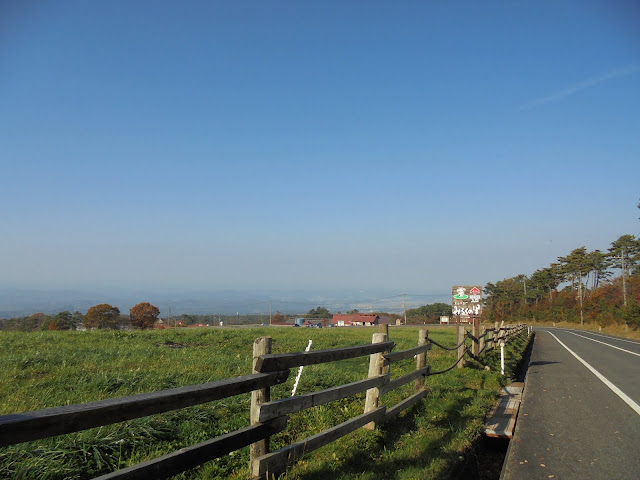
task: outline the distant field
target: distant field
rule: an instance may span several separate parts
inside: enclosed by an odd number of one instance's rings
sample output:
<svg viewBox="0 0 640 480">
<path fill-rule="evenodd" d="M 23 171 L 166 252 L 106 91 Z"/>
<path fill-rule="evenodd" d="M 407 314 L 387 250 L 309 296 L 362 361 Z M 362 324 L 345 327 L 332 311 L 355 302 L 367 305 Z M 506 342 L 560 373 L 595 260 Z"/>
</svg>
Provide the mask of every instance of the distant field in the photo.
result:
<svg viewBox="0 0 640 480">
<path fill-rule="evenodd" d="M 274 353 L 301 351 L 312 338 L 314 350 L 369 343 L 376 328 L 345 328 L 321 329 L 264 327 L 252 329 L 186 329 L 134 332 L 110 331 L 82 332 L 0 332 L 0 360 L 4 370 L 0 383 L 0 415 L 84 402 L 212 381 L 251 373 L 252 342 L 259 336 L 272 335 Z M 349 478 L 442 478 L 480 431 L 484 412 L 492 406 L 501 378 L 495 373 L 474 366 L 426 379 L 432 391 L 425 401 L 409 410 L 395 422 L 375 431 L 358 431 L 312 454 L 291 468 L 287 479 Z M 44 440 L 0 449 L 0 478 L 51 479 L 85 479 L 161 455 L 249 425 L 249 399 L 247 394 L 200 406 Z M 292 415 L 287 430 L 273 439 L 276 447 L 296 441 L 362 413 L 365 398 L 364 394 Z M 306 367 L 298 389 L 300 394 L 366 378 L 369 358 L 363 358 Z M 248 478 L 248 448 L 176 477 L 185 479 Z M 390 336 L 400 350 L 416 346 L 418 328 L 391 328 Z M 454 362 L 454 353 L 434 348 L 429 354 L 429 362 L 434 370 L 445 368 Z M 456 337 L 452 329 L 436 328 L 430 334 L 437 342 L 453 345 Z M 297 371 L 293 371 L 286 383 L 272 389 L 272 399 L 289 396 Z M 392 368 L 392 378 L 416 368 L 411 360 Z M 383 398 L 389 407 L 399 400 L 402 392 L 393 392 Z M 487 360 L 495 366 L 496 359 L 491 355 Z"/>
</svg>

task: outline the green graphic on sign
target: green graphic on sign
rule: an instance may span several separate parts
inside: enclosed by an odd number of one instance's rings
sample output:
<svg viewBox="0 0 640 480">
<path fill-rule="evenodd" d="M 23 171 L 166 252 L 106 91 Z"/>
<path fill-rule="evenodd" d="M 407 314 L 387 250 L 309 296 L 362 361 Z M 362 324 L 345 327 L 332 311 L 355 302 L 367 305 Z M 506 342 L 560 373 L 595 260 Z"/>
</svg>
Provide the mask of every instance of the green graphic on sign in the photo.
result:
<svg viewBox="0 0 640 480">
<path fill-rule="evenodd" d="M 469 297 L 469 296 L 465 294 L 466 290 L 464 287 L 458 287 L 456 290 L 457 294 L 454 295 L 453 298 L 456 299 L 462 300 L 470 298 Z"/>
</svg>

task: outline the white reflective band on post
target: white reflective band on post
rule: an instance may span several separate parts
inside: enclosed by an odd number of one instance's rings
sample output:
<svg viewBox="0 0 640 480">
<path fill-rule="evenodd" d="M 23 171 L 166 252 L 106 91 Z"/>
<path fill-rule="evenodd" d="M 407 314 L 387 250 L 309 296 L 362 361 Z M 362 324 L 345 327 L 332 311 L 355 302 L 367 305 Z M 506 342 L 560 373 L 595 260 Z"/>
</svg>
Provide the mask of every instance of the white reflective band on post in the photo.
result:
<svg viewBox="0 0 640 480">
<path fill-rule="evenodd" d="M 298 386 L 301 375 L 303 370 L 303 366 L 300 366 L 298 372 L 292 391 L 291 396 L 294 396 Z M 310 351 L 311 346 L 312 344 L 312 340 L 310 339 L 305 351 L 306 352 Z"/>
</svg>

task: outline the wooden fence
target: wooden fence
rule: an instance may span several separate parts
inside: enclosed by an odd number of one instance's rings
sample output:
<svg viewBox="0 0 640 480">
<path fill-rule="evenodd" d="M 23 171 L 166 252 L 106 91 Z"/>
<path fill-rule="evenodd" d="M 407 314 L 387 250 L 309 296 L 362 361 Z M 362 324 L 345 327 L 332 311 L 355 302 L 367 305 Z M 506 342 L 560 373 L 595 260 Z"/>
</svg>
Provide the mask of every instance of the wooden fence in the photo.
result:
<svg viewBox="0 0 640 480">
<path fill-rule="evenodd" d="M 525 324 L 507 325 L 502 322 L 495 322 L 494 327 L 486 329 L 477 320 L 472 323 L 472 331 L 466 331 L 465 325 L 458 325 L 458 340 L 459 344 L 458 349 L 458 367 L 462 369 L 465 361 L 463 357 L 467 355 L 476 360 L 479 360 L 481 355 L 486 352 L 500 346 L 501 341 L 505 343 L 524 332 L 528 328 Z M 472 350 L 466 348 L 465 343 L 466 339 L 470 339 L 472 344 Z"/>
<path fill-rule="evenodd" d="M 497 325 L 480 333 L 476 322 L 473 335 L 459 325 L 459 343 L 454 347 L 448 347 L 429 339 L 427 330 L 419 330 L 417 346 L 406 350 L 391 352 L 396 344 L 389 340 L 388 326 L 381 326 L 381 332 L 373 334 L 372 344 L 316 351 L 279 354 L 271 354 L 271 337 L 261 337 L 253 343 L 253 374 L 209 383 L 80 404 L 0 416 L 0 447 L 78 431 L 183 408 L 251 392 L 250 426 L 145 462 L 98 477 L 99 480 L 167 478 L 215 459 L 246 446 L 250 445 L 250 474 L 252 478 L 274 478 L 285 470 L 287 465 L 304 455 L 362 427 L 371 429 L 391 419 L 426 396 L 425 377 L 440 374 L 464 364 L 465 353 L 477 358 L 485 351 L 523 332 L 526 327 Z M 291 368 L 355 358 L 370 355 L 368 378 L 347 384 L 307 394 L 271 401 L 270 388 L 286 381 Z M 348 397 L 366 391 L 363 413 L 327 430 L 272 452 L 269 448 L 270 437 L 286 428 L 289 414 Z M 458 350 L 458 359 L 451 367 L 433 373 L 427 362 L 427 353 L 433 345 L 449 350 Z M 414 382 L 414 393 L 390 408 L 379 404 L 382 396 L 399 387 Z M 390 367 L 393 363 L 414 358 L 417 367 L 410 373 L 391 380 Z M 468 338 L 472 340 L 474 354 L 465 346 Z"/>
</svg>

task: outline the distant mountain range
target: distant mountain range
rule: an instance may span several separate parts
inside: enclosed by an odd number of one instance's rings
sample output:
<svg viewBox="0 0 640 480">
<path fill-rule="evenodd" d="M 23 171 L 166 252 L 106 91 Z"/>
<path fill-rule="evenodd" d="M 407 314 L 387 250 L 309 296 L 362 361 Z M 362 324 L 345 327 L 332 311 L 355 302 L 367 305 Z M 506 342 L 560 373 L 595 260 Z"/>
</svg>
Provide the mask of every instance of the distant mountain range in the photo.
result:
<svg viewBox="0 0 640 480">
<path fill-rule="evenodd" d="M 402 312 L 403 295 L 395 292 L 385 291 L 336 290 L 310 291 L 251 291 L 229 290 L 207 291 L 151 291 L 118 289 L 92 290 L 36 289 L 0 288 L 0 318 L 10 318 L 26 316 L 39 312 L 50 315 L 66 310 L 84 313 L 93 305 L 107 303 L 118 307 L 123 314 L 127 314 L 131 307 L 138 303 L 147 301 L 159 307 L 162 317 L 167 316 L 170 308 L 172 315 L 187 314 L 211 314 L 234 315 L 259 314 L 279 311 L 286 314 L 305 313 L 312 308 L 323 306 L 333 312 L 344 312 L 354 309 L 364 312 L 371 311 Z M 450 294 L 425 294 L 407 293 L 405 298 L 406 309 L 438 302 L 450 303 Z"/>
</svg>

